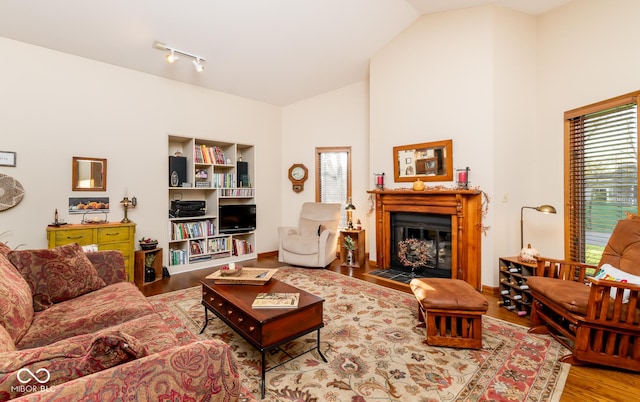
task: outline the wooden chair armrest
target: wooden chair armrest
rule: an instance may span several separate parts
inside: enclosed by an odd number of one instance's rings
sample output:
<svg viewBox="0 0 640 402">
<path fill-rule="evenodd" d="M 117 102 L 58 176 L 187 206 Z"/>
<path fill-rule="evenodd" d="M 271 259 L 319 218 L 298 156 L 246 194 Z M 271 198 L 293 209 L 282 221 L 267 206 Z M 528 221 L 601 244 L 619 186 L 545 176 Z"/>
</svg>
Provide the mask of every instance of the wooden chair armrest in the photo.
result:
<svg viewBox="0 0 640 402">
<path fill-rule="evenodd" d="M 592 278 L 586 278 L 591 288 L 587 308 L 587 313 L 585 317 L 587 321 L 597 323 L 601 325 L 608 325 L 620 327 L 625 327 L 638 329 L 640 317 L 640 285 Z"/>
<path fill-rule="evenodd" d="M 542 276 L 565 280 L 570 280 L 578 282 L 585 283 L 587 278 L 593 275 L 597 272 L 597 266 L 568 260 L 563 260 L 544 257 L 537 257 L 537 263 L 536 276 Z"/>
</svg>

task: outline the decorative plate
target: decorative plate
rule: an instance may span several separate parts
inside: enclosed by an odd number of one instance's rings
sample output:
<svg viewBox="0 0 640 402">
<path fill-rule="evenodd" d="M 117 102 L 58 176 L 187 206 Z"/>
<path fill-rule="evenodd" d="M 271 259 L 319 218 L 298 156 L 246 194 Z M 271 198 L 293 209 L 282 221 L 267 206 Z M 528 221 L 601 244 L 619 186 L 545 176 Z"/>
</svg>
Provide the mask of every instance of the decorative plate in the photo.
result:
<svg viewBox="0 0 640 402">
<path fill-rule="evenodd" d="M 23 187 L 20 182 L 8 175 L 0 174 L 0 211 L 4 211 L 13 207 L 20 203 L 24 195 L 24 191 Z"/>
</svg>

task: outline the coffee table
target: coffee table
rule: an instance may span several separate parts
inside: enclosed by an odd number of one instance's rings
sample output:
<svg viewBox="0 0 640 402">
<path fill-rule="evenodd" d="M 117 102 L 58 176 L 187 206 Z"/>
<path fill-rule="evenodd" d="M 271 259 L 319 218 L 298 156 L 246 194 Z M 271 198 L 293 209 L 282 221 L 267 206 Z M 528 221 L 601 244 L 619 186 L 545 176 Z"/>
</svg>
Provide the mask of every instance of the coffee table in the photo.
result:
<svg viewBox="0 0 640 402">
<path fill-rule="evenodd" d="M 204 331 L 209 322 L 208 311 L 212 312 L 257 349 L 261 352 L 261 398 L 265 396 L 265 373 L 302 355 L 316 349 L 323 361 L 328 362 L 320 350 L 320 330 L 323 326 L 323 305 L 324 299 L 275 279 L 271 280 L 263 285 L 214 284 L 210 279 L 201 280 L 202 288 L 202 303 L 205 309 L 205 322 L 200 334 Z M 292 356 L 283 351 L 290 359 L 266 370 L 265 365 L 265 353 L 301 336 L 305 335 L 317 330 L 317 341 L 315 347 L 296 356 Z M 257 294 L 263 292 L 301 293 L 298 308 L 253 309 L 251 306 Z"/>
</svg>

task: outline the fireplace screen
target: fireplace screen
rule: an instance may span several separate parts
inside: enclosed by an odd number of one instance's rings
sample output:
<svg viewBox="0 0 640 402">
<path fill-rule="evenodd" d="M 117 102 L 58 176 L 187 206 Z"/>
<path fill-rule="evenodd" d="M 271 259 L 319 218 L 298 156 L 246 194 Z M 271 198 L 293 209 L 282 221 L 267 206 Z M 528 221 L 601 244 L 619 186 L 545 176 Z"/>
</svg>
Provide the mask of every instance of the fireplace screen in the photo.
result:
<svg viewBox="0 0 640 402">
<path fill-rule="evenodd" d="M 391 230 L 392 264 L 391 268 L 407 272 L 411 272 L 418 276 L 451 278 L 451 217 L 442 215 L 401 212 L 391 213 Z"/>
</svg>

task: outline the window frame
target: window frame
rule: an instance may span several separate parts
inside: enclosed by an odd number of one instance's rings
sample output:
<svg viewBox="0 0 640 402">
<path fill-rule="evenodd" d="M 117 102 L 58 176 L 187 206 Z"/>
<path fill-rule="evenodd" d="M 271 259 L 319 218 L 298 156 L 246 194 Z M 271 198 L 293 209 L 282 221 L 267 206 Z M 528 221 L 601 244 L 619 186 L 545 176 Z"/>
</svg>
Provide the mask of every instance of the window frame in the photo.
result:
<svg viewBox="0 0 640 402">
<path fill-rule="evenodd" d="M 341 201 L 342 206 L 346 206 L 346 202 L 352 195 L 352 169 L 351 146 L 338 146 L 334 147 L 315 147 L 315 198 L 316 202 L 322 202 L 321 185 L 321 154 L 331 152 L 347 152 L 347 181 L 346 185 L 347 195 L 346 199 Z M 346 215 L 343 207 L 341 210 L 341 216 Z"/>
<path fill-rule="evenodd" d="M 573 186 L 572 179 L 572 120 L 576 118 L 618 107 L 630 104 L 636 104 L 636 141 L 640 140 L 640 126 L 639 121 L 640 91 L 635 91 L 630 93 L 564 112 L 564 226 L 564 248 L 565 258 L 577 260 L 587 258 L 586 251 L 577 252 L 572 248 L 575 243 L 572 238 L 572 230 L 575 225 L 572 224 L 573 210 L 577 207 L 573 203 L 572 190 Z M 640 192 L 640 161 L 638 157 L 638 151 L 636 148 L 636 198 L 637 200 Z M 580 254 L 585 258 L 576 258 Z"/>
</svg>

